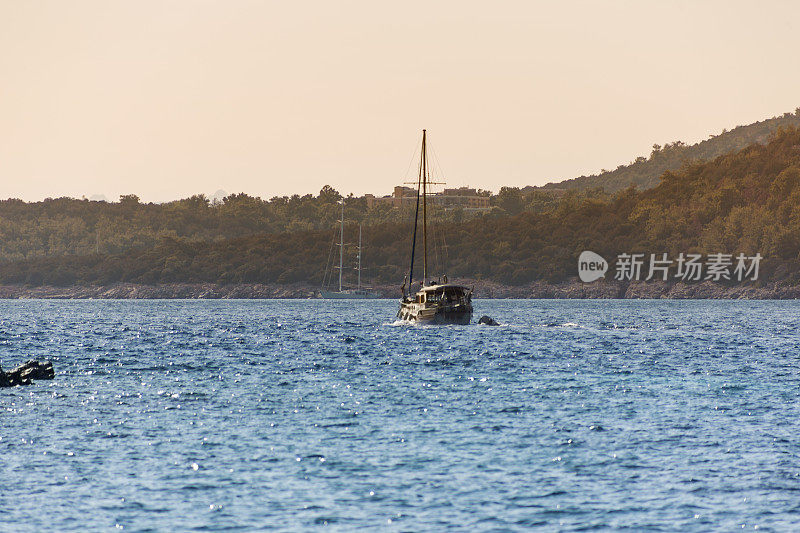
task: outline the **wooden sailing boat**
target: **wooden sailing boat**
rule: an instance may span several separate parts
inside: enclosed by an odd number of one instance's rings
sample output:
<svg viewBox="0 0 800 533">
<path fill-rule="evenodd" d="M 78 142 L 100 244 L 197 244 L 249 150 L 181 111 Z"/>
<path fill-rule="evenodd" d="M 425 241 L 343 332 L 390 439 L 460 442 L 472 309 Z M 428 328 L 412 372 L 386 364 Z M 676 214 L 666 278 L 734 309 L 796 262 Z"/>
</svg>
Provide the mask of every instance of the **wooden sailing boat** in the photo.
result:
<svg viewBox="0 0 800 533">
<path fill-rule="evenodd" d="M 321 297 L 325 299 L 373 299 L 378 298 L 378 294 L 366 288 L 362 287 L 361 279 L 362 239 L 361 227 L 359 224 L 359 238 L 357 258 L 358 283 L 356 289 L 344 289 L 342 284 L 344 265 L 343 266 L 344 254 L 344 198 L 341 199 L 342 207 L 339 236 L 339 266 L 333 268 L 338 268 L 339 272 L 338 277 L 338 291 L 325 290 L 324 287 L 320 292 Z"/>
<path fill-rule="evenodd" d="M 403 295 L 396 318 L 414 323 L 435 324 L 470 324 L 473 309 L 471 299 L 473 289 L 460 285 L 447 283 L 447 275 L 442 275 L 441 279 L 434 281 L 429 278 L 428 273 L 427 200 L 429 178 L 429 170 L 427 154 L 426 130 L 423 130 L 414 226 L 409 274 L 402 287 Z M 421 199 L 422 207 L 423 261 L 423 273 L 419 290 L 413 293 L 415 249 Z M 406 280 L 408 284 L 408 295 L 406 291 Z"/>
</svg>

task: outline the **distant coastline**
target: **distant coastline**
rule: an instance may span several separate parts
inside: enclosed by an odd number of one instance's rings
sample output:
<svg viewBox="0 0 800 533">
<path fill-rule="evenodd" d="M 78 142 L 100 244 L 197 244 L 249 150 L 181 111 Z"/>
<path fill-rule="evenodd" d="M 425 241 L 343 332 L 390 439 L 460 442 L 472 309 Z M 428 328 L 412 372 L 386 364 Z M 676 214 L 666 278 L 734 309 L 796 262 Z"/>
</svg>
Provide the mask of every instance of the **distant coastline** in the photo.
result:
<svg viewBox="0 0 800 533">
<path fill-rule="evenodd" d="M 463 284 L 474 287 L 475 298 L 526 299 L 788 299 L 800 299 L 800 287 L 778 282 L 765 282 L 757 284 L 725 285 L 708 281 L 700 283 L 636 282 L 601 281 L 593 283 L 583 283 L 576 279 L 554 283 L 539 281 L 517 286 L 482 280 L 458 280 Z M 0 299 L 311 299 L 319 297 L 319 286 L 312 284 L 295 283 L 282 285 L 276 284 L 243 283 L 235 284 L 194 283 L 171 283 L 151 285 L 127 283 L 114 283 L 106 285 L 43 286 L 0 285 Z M 400 298 L 400 286 L 378 285 L 373 288 L 385 298 Z"/>
</svg>

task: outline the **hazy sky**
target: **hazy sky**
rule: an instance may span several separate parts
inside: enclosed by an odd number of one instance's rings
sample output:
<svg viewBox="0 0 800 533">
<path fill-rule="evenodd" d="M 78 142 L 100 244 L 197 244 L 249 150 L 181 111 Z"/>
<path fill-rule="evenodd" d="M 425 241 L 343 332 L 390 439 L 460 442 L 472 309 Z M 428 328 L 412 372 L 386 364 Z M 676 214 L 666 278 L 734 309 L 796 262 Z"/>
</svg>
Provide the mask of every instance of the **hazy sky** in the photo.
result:
<svg viewBox="0 0 800 533">
<path fill-rule="evenodd" d="M 341 192 L 386 194 L 403 179 L 423 128 L 427 128 L 447 183 L 497 190 L 502 185 L 542 184 L 618 166 L 650 151 L 652 144 L 680 140 L 692 143 L 729 128 L 793 110 L 800 105 L 800 1 L 588 1 L 584 2 L 356 1 L 53 0 L 0 0 L 0 198 L 40 199 L 46 197 L 136 194 L 151 202 L 222 190 L 263 196 L 316 192 L 327 183 Z"/>
</svg>

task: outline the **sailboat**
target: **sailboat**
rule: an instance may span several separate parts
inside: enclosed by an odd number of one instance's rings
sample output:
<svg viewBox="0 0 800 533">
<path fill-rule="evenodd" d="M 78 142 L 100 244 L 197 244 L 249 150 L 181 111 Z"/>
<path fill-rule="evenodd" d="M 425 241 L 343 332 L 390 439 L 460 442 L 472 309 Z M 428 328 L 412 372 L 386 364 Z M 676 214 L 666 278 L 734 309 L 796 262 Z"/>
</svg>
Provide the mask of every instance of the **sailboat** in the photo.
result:
<svg viewBox="0 0 800 533">
<path fill-rule="evenodd" d="M 378 294 L 362 287 L 361 278 L 362 266 L 361 268 L 362 250 L 362 234 L 361 225 L 359 225 L 359 238 L 357 258 L 357 267 L 358 277 L 357 288 L 353 289 L 344 289 L 342 284 L 344 267 L 343 263 L 344 257 L 344 198 L 341 199 L 342 206 L 339 236 L 339 266 L 333 268 L 338 268 L 339 272 L 338 279 L 338 291 L 333 291 L 322 289 L 320 292 L 321 297 L 325 299 L 373 299 L 378 298 Z"/>
<path fill-rule="evenodd" d="M 397 314 L 397 318 L 414 323 L 429 324 L 469 324 L 473 313 L 472 298 L 472 289 L 461 285 L 448 283 L 446 274 L 434 281 L 429 277 L 428 264 L 427 199 L 429 180 L 429 168 L 427 154 L 426 130 L 423 130 L 418 179 L 416 204 L 409 273 L 401 288 L 403 294 Z M 419 219 L 420 199 L 422 206 L 423 272 L 419 289 L 413 294 L 412 289 L 414 277 L 414 263 L 416 247 L 417 228 Z M 406 281 L 408 285 L 408 293 L 406 293 Z"/>
</svg>

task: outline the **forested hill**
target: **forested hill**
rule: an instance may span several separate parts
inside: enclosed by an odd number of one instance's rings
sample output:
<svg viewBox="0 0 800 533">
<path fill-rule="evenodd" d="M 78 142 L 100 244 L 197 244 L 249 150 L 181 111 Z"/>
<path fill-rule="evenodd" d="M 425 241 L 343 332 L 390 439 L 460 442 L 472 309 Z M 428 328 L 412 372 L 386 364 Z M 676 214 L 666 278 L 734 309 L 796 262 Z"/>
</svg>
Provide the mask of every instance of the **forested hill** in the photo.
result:
<svg viewBox="0 0 800 533">
<path fill-rule="evenodd" d="M 90 201 L 85 199 L 57 198 L 34 203 L 13 199 L 0 201 L 0 262 L 62 256 L 117 255 L 133 249 L 146 250 L 156 246 L 165 239 L 175 239 L 195 243 L 207 243 L 266 234 L 332 232 L 340 215 L 340 192 L 326 185 L 316 196 L 311 194 L 276 197 L 267 200 L 241 193 L 213 202 L 201 194 L 163 204 L 143 203 L 134 195 L 123 195 L 118 202 Z M 678 142 L 655 148 L 649 158 L 639 158 L 629 165 L 595 176 L 586 176 L 539 188 L 502 187 L 490 200 L 492 208 L 488 216 L 497 219 L 522 213 L 551 214 L 564 201 L 578 204 L 588 198 L 607 203 L 612 194 L 632 185 L 645 189 L 656 185 L 665 171 L 679 169 L 688 161 L 708 160 L 755 143 L 764 143 L 770 134 L 780 128 L 800 125 L 800 110 L 794 114 L 788 114 L 732 130 L 692 146 L 686 146 Z M 372 226 L 403 224 L 413 217 L 409 209 L 395 209 L 383 202 L 368 210 L 366 199 L 349 196 L 345 202 L 345 220 Z M 434 210 L 428 214 L 438 222 L 469 224 L 476 213 L 460 209 Z"/>
<path fill-rule="evenodd" d="M 483 278 L 510 284 L 522 284 L 535 280 L 557 281 L 576 276 L 577 256 L 584 250 L 592 250 L 611 260 L 619 253 L 668 253 L 673 257 L 680 253 L 759 253 L 764 257 L 759 283 L 775 281 L 796 285 L 800 278 L 800 130 L 791 128 L 780 132 L 766 145 L 757 144 L 704 163 L 691 164 L 679 171 L 666 173 L 658 186 L 641 192 L 630 188 L 608 198 L 581 198 L 568 194 L 555 209 L 540 213 L 526 212 L 514 217 L 482 217 L 467 222 L 439 224 L 433 234 L 437 242 L 446 244 L 448 260 L 432 268 L 435 273 L 445 269 L 451 277 Z M 121 281 L 153 284 L 169 282 L 206 282 L 319 283 L 330 255 L 331 235 L 329 231 L 303 231 L 279 234 L 265 234 L 213 242 L 191 242 L 180 239 L 165 239 L 155 246 L 112 255 L 102 254 L 43 258 L 0 264 L 0 283 L 41 285 L 104 284 Z M 400 283 L 406 272 L 411 226 L 383 223 L 365 227 L 364 264 L 371 282 Z"/>
<path fill-rule="evenodd" d="M 679 140 L 662 146 L 655 144 L 649 157 L 640 157 L 626 165 L 621 165 L 612 171 L 603 171 L 598 174 L 585 176 L 545 185 L 542 189 L 594 189 L 601 188 L 608 192 L 615 192 L 632 185 L 644 190 L 656 186 L 664 172 L 678 170 L 687 162 L 707 161 L 724 154 L 736 151 L 755 143 L 765 143 L 771 134 L 782 128 L 800 126 L 800 107 L 794 112 L 744 126 L 739 126 L 729 131 L 725 130 L 720 134 L 693 145 L 686 145 Z"/>
<path fill-rule="evenodd" d="M 202 194 L 185 199 L 159 204 L 141 202 L 135 195 L 123 195 L 118 202 L 93 201 L 69 198 L 48 199 L 40 202 L 26 202 L 14 199 L 0 201 L 0 261 L 69 255 L 118 254 L 131 249 L 153 247 L 163 239 L 183 239 L 194 242 L 216 241 L 258 234 L 323 230 L 331 232 L 340 216 L 340 193 L 327 185 L 315 196 L 310 194 L 279 197 L 265 200 L 242 193 L 229 195 L 219 202 L 212 202 Z M 350 196 L 345 201 L 345 220 L 371 225 L 409 220 L 411 215 L 405 210 L 397 210 L 383 204 L 367 210 L 366 199 Z M 434 212 L 434 218 L 457 221 L 465 216 L 462 211 Z"/>
</svg>

